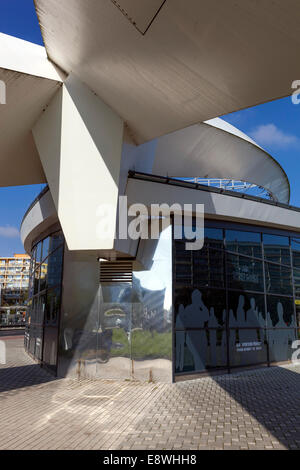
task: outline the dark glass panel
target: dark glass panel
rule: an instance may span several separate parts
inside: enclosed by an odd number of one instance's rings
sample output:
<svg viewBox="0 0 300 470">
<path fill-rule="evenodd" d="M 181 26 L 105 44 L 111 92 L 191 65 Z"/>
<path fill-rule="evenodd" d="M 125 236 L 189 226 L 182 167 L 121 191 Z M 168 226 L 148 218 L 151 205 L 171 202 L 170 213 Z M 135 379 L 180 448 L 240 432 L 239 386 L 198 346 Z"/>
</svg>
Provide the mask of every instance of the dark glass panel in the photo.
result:
<svg viewBox="0 0 300 470">
<path fill-rule="evenodd" d="M 229 348 L 230 366 L 235 367 L 267 363 L 267 347 L 265 333 L 265 329 L 255 328 L 249 329 L 243 328 L 229 329 Z"/>
<path fill-rule="evenodd" d="M 54 328 L 46 326 L 44 330 L 44 334 L 43 355 L 43 362 L 49 370 L 56 371 L 57 355 L 57 349 L 58 343 L 57 328 Z"/>
<path fill-rule="evenodd" d="M 36 298 L 33 298 L 32 305 L 30 311 L 30 319 L 29 323 L 32 324 L 36 323 L 36 317 L 37 307 L 38 297 L 34 297 Z"/>
<path fill-rule="evenodd" d="M 192 251 L 190 250 L 186 250 L 185 247 L 185 242 L 180 240 L 175 240 L 175 256 L 176 264 L 184 263 L 185 264 L 191 264 L 192 260 Z"/>
<path fill-rule="evenodd" d="M 275 293 L 289 295 L 293 295 L 292 280 L 292 276 L 291 269 L 285 266 L 278 265 L 270 263 L 265 263 L 266 288 L 268 293 Z"/>
<path fill-rule="evenodd" d="M 227 260 L 227 273 L 228 287 L 234 289 L 245 290 L 262 291 L 264 290 L 263 277 L 263 271 L 262 262 L 249 258 L 239 255 L 227 254 L 226 258 Z"/>
<path fill-rule="evenodd" d="M 30 329 L 29 330 L 30 334 L 29 341 L 29 349 L 28 347 L 29 352 L 33 355 L 35 354 L 35 343 L 36 333 L 36 329 L 34 325 L 30 325 Z"/>
<path fill-rule="evenodd" d="M 204 231 L 204 246 L 215 249 L 223 249 L 223 231 L 222 229 L 214 228 L 205 228 Z"/>
<path fill-rule="evenodd" d="M 292 356 L 295 351 L 293 343 L 296 339 L 296 330 L 291 328 L 279 328 L 277 329 L 269 329 L 268 332 L 269 354 L 270 358 L 270 362 L 277 362 L 288 361 L 292 359 Z"/>
<path fill-rule="evenodd" d="M 264 295 L 260 294 L 255 294 L 244 292 L 234 292 L 230 291 L 228 294 L 229 316 L 229 328 L 253 328 L 258 329 L 266 327 L 266 317 L 265 310 Z"/>
<path fill-rule="evenodd" d="M 63 244 L 64 240 L 62 232 L 58 232 L 52 235 L 51 236 L 49 252 L 53 252 L 54 251 L 60 246 Z"/>
<path fill-rule="evenodd" d="M 43 329 L 41 325 L 40 325 L 36 327 L 35 347 L 35 357 L 39 360 L 43 359 L 42 358 L 42 351 L 43 333 Z"/>
<path fill-rule="evenodd" d="M 40 325 L 41 325 L 45 322 L 44 321 L 46 306 L 46 295 L 39 296 L 36 306 L 37 304 L 36 323 Z"/>
<path fill-rule="evenodd" d="M 183 288 L 175 288 L 175 326 L 177 329 L 188 328 L 219 328 L 225 326 L 226 308 L 226 296 L 224 290 L 203 289 Z"/>
<path fill-rule="evenodd" d="M 61 284 L 62 271 L 63 259 L 63 246 L 62 246 L 54 252 L 50 254 L 49 258 L 48 259 L 48 288 L 51 288 L 57 285 Z"/>
<path fill-rule="evenodd" d="M 193 285 L 201 287 L 224 287 L 224 256 L 223 252 L 217 251 L 210 249 L 204 248 L 201 250 L 193 252 Z"/>
<path fill-rule="evenodd" d="M 39 269 L 40 269 L 40 284 L 39 288 L 40 292 L 45 290 L 47 287 L 47 280 L 48 264 L 48 260 L 45 260 L 41 265 Z"/>
<path fill-rule="evenodd" d="M 262 257 L 261 244 L 261 238 L 260 233 L 242 231 L 232 230 L 226 230 L 226 249 L 230 251 L 234 251 L 244 255 L 261 258 Z"/>
<path fill-rule="evenodd" d="M 300 298 L 300 269 L 295 269 L 294 267 L 293 272 L 294 282 L 295 296 L 296 298 Z"/>
<path fill-rule="evenodd" d="M 222 329 L 217 330 L 213 329 L 210 330 L 176 331 L 175 340 L 176 344 L 175 373 L 194 372 L 200 372 L 218 367 L 226 367 L 227 361 L 226 330 Z"/>
<path fill-rule="evenodd" d="M 268 311 L 267 316 L 267 328 L 280 328 L 295 327 L 295 315 L 294 302 L 292 298 L 267 295 L 267 307 Z"/>
<path fill-rule="evenodd" d="M 42 260 L 46 260 L 44 259 L 49 255 L 50 241 L 50 237 L 47 237 L 47 238 L 43 240 L 43 245 L 42 256 Z"/>
<path fill-rule="evenodd" d="M 58 289 L 54 289 L 48 290 L 47 295 L 47 305 L 45 322 L 48 325 L 56 326 L 58 323 L 60 304 L 60 288 L 56 288 Z"/>
<path fill-rule="evenodd" d="M 175 273 L 175 278 L 177 283 L 186 284 L 190 284 L 191 286 L 192 280 L 192 270 L 191 251 L 181 250 L 176 250 L 176 254 Z M 185 245 L 181 243 L 176 243 L 176 247 L 179 246 L 181 247 Z"/>
<path fill-rule="evenodd" d="M 264 254 L 266 260 L 282 264 L 290 265 L 290 255 L 289 238 L 284 236 L 280 236 L 267 234 L 263 234 Z"/>
<path fill-rule="evenodd" d="M 299 306 L 297 303 L 296 305 L 296 324 L 297 328 L 300 328 L 300 303 Z"/>
<path fill-rule="evenodd" d="M 37 268 L 35 272 L 34 273 L 34 295 L 36 295 L 38 293 L 39 289 L 40 270 L 40 268 Z"/>
<path fill-rule="evenodd" d="M 37 244 L 36 249 L 36 263 L 41 263 L 42 259 L 42 241 L 41 241 Z"/>
<path fill-rule="evenodd" d="M 300 268 L 300 238 L 292 238 L 291 240 L 291 244 L 293 259 L 293 266 L 297 268 Z"/>
</svg>

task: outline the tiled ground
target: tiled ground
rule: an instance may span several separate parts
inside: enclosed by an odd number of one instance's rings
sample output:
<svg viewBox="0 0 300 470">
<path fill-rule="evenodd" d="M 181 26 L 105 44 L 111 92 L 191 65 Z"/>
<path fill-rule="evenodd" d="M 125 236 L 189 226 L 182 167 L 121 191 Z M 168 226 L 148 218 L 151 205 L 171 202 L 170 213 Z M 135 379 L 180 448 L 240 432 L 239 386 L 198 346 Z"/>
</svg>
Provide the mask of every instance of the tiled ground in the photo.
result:
<svg viewBox="0 0 300 470">
<path fill-rule="evenodd" d="M 10 337 L 5 340 L 7 347 L 7 365 L 0 368 L 0 449 L 199 449 L 300 449 L 300 367 L 271 368 L 245 372 L 228 376 L 208 377 L 173 385 L 132 383 L 125 381 L 73 381 L 65 379 L 55 380 L 33 363 L 23 350 L 23 339 L 19 337 Z"/>
</svg>

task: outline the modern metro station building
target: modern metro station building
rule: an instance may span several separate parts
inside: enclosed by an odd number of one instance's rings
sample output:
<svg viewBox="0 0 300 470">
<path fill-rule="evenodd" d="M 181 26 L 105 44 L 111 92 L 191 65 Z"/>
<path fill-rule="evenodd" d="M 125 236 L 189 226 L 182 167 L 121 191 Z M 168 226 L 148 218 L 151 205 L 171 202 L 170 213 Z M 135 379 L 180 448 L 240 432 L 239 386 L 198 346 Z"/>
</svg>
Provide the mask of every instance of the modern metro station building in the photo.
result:
<svg viewBox="0 0 300 470">
<path fill-rule="evenodd" d="M 291 362 L 294 342 L 300 335 L 300 209 L 290 206 L 290 186 L 287 176 L 276 160 L 246 135 L 216 116 L 287 95 L 297 71 L 285 52 L 297 37 L 297 25 L 293 23 L 294 12 L 286 13 L 284 26 L 290 35 L 278 34 L 277 24 L 283 20 L 276 8 L 267 27 L 268 41 L 257 44 L 263 29 L 249 1 L 247 13 L 236 4 L 229 17 L 223 7 L 213 11 L 212 3 L 191 1 L 190 7 L 183 9 L 183 3 L 176 0 L 157 9 L 159 2 L 150 0 L 146 9 L 134 1 L 135 9 L 127 15 L 113 2 L 103 0 L 88 8 L 83 0 L 68 4 L 69 21 L 61 2 L 37 0 L 36 4 L 46 49 L 3 35 L 0 39 L 10 52 L 3 60 L 0 77 L 7 84 L 7 103 L 1 110 L 0 122 L 5 130 L 0 140 L 2 171 L 0 185 L 48 183 L 24 216 L 20 232 L 26 252 L 31 256 L 30 296 L 25 348 L 40 363 L 60 376 L 130 379 L 170 382 L 201 374 L 227 373 L 240 368 Z M 161 227 L 159 239 L 127 238 L 118 236 L 124 213 L 120 209 L 120 196 L 126 196 L 127 209 L 138 203 L 149 209 L 155 204 L 173 207 L 170 224 Z M 185 239 L 176 238 L 178 204 L 204 204 L 204 244 L 200 250 L 187 250 Z M 235 33 L 244 38 L 243 22 L 247 18 L 247 44 L 238 40 L 234 53 L 231 46 Z M 256 86 L 250 87 L 243 84 L 245 69 L 251 70 Z M 105 209 L 109 208 L 109 232 L 103 222 Z M 216 21 L 226 26 L 226 35 L 213 26 Z M 195 16 L 206 25 L 206 34 L 194 20 Z M 235 191 L 234 180 L 248 191 Z M 150 230 L 157 219 L 149 217 L 147 223 Z M 278 56 L 265 64 L 270 51 Z M 232 182 L 229 191 L 223 181 Z M 116 35 L 109 33 L 114 23 Z M 210 182 L 218 180 L 220 188 Z"/>
<path fill-rule="evenodd" d="M 122 186 L 130 204 L 141 203 L 150 208 L 151 204 L 167 203 L 171 206 L 178 201 L 195 205 L 201 202 L 205 207 L 204 246 L 199 250 L 186 250 L 186 240 L 174 239 L 172 224 L 162 230 L 159 240 L 114 240 L 113 250 L 82 252 L 68 248 L 49 186 L 44 190 L 30 208 L 24 218 L 21 231 L 26 250 L 32 257 L 30 293 L 31 303 L 25 346 L 31 354 L 60 375 L 70 374 L 97 377 L 169 381 L 191 374 L 225 372 L 244 366 L 266 365 L 289 361 L 293 353 L 292 344 L 299 336 L 300 314 L 296 304 L 300 296 L 300 210 L 289 206 L 289 184 L 285 173 L 275 160 L 248 138 L 222 120 L 214 120 L 163 137 L 137 148 L 124 143 L 122 157 L 124 180 Z M 267 190 L 268 199 L 166 176 L 170 154 L 176 157 L 176 175 L 198 174 L 205 165 L 217 166 L 224 160 L 222 168 L 217 170 L 217 176 L 228 176 L 239 160 L 244 181 L 250 181 Z M 154 162 L 152 168 L 143 166 L 145 155 Z"/>
</svg>

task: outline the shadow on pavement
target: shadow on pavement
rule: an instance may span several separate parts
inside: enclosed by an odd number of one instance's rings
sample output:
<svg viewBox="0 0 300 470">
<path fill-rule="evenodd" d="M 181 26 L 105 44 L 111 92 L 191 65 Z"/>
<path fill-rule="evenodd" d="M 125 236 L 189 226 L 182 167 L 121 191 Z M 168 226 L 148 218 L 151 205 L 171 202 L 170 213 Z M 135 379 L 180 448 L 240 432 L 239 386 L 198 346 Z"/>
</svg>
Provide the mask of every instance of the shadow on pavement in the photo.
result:
<svg viewBox="0 0 300 470">
<path fill-rule="evenodd" d="M 42 370 L 38 364 L 33 364 L 31 365 L 25 365 L 18 367 L 14 367 L 0 368 L 0 393 L 14 390 L 32 386 L 51 382 L 57 380 L 55 377 Z"/>
</svg>

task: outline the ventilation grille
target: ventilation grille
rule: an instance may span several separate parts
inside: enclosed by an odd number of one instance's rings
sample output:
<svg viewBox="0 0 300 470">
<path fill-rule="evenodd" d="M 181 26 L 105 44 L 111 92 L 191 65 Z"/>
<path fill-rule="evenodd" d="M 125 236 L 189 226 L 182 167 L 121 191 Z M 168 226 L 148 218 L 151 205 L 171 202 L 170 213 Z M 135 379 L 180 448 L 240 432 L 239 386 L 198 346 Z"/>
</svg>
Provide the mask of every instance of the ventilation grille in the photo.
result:
<svg viewBox="0 0 300 470">
<path fill-rule="evenodd" d="M 100 262 L 100 283 L 132 283 L 132 261 L 118 261 L 116 262 Z"/>
</svg>

